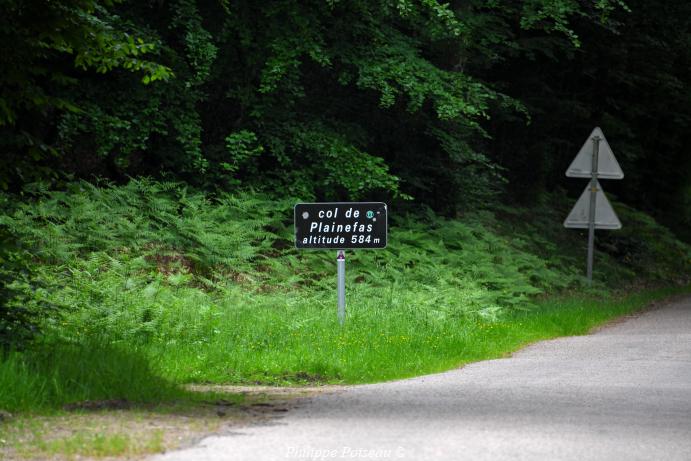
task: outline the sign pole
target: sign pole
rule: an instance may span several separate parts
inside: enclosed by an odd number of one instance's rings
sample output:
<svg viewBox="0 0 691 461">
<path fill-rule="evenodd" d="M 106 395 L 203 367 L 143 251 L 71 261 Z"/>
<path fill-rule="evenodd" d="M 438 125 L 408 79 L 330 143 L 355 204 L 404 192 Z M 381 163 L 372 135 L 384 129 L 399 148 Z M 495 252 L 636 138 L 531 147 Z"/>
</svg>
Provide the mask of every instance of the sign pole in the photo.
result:
<svg viewBox="0 0 691 461">
<path fill-rule="evenodd" d="M 587 260 L 587 276 L 588 284 L 592 285 L 593 262 L 594 256 L 595 221 L 596 217 L 597 177 L 599 154 L 599 147 L 600 137 L 596 135 L 592 138 L 593 144 L 590 191 L 589 225 Z"/>
<path fill-rule="evenodd" d="M 338 298 L 338 320 L 340 325 L 343 326 L 345 321 L 346 312 L 345 293 L 345 254 L 344 250 L 338 250 L 337 255 L 337 292 Z"/>
<path fill-rule="evenodd" d="M 566 177 L 579 178 L 588 178 L 589 182 L 564 222 L 564 228 L 588 229 L 587 266 L 587 285 L 592 287 L 595 233 L 595 229 L 608 229 L 612 230 L 621 229 L 622 225 L 599 183 L 599 179 L 623 179 L 624 175 L 603 132 L 599 127 L 595 127 L 582 146 L 566 172 Z"/>
</svg>

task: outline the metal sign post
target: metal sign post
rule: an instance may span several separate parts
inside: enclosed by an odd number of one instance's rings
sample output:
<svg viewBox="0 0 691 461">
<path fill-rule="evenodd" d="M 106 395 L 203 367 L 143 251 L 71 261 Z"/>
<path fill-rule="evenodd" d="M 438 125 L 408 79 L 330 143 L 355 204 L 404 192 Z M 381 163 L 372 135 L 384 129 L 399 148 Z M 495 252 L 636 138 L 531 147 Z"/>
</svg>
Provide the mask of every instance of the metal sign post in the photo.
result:
<svg viewBox="0 0 691 461">
<path fill-rule="evenodd" d="M 346 312 L 345 291 L 345 254 L 344 250 L 338 250 L 337 255 L 337 286 L 338 308 L 338 320 L 340 325 L 343 326 L 345 321 Z"/>
<path fill-rule="evenodd" d="M 592 285 L 595 233 L 595 229 L 621 229 L 621 223 L 606 197 L 599 183 L 598 178 L 609 179 L 622 179 L 624 175 L 601 129 L 596 127 L 584 144 L 566 172 L 566 177 L 590 178 L 589 184 L 564 222 L 564 227 L 571 228 L 588 229 L 587 268 L 587 276 L 588 284 Z"/>
<path fill-rule="evenodd" d="M 589 216 L 589 231 L 588 238 L 587 261 L 587 276 L 588 284 L 592 286 L 592 278 L 594 249 L 595 227 L 595 215 L 597 203 L 597 190 L 596 186 L 597 178 L 597 169 L 599 153 L 599 145 L 600 137 L 596 135 L 592 137 L 593 146 L 591 170 L 590 193 Z"/>
<path fill-rule="evenodd" d="M 388 234 L 388 213 L 387 204 L 380 202 L 328 202 L 324 203 L 306 203 L 296 204 L 294 208 L 295 244 L 297 249 L 337 249 L 337 292 L 338 320 L 341 326 L 345 324 L 346 312 L 345 289 L 345 249 L 380 249 L 386 247 Z"/>
</svg>

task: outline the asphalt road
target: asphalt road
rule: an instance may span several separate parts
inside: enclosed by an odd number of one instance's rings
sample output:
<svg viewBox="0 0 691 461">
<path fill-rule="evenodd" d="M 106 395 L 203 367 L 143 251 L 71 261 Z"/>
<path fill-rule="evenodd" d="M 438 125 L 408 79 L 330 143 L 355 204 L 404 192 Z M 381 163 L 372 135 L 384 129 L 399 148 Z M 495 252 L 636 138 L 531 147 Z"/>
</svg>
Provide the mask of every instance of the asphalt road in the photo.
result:
<svg viewBox="0 0 691 461">
<path fill-rule="evenodd" d="M 589 336 L 571 337 L 538 343 L 504 359 L 481 362 L 445 373 L 383 384 L 356 386 L 340 392 L 314 397 L 272 423 L 240 428 L 228 435 L 208 438 L 195 447 L 154 457 L 155 461 L 200 460 L 284 460 L 288 459 L 473 460 L 691 460 L 691 298 L 673 303 L 609 327 Z"/>
</svg>

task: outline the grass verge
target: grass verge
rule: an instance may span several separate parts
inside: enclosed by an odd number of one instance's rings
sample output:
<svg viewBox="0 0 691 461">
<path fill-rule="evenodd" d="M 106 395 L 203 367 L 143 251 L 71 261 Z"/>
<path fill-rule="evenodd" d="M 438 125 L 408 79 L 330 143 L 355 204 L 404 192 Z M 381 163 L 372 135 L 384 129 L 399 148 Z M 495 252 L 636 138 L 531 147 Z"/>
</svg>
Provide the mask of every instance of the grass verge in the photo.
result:
<svg viewBox="0 0 691 461">
<path fill-rule="evenodd" d="M 163 343 L 154 341 L 138 346 L 91 341 L 80 345 L 50 344 L 23 351 L 5 353 L 0 359 L 0 410 L 11 412 L 43 412 L 68 408 L 77 409 L 115 408 L 180 401 L 213 400 L 214 396 L 203 395 L 185 389 L 181 384 L 192 383 L 297 385 L 334 383 L 349 384 L 383 381 L 437 372 L 475 361 L 501 357 L 529 343 L 560 336 L 584 334 L 602 323 L 643 308 L 652 301 L 691 290 L 687 287 L 646 290 L 619 295 L 585 296 L 573 295 L 539 301 L 535 307 L 525 311 L 511 311 L 493 320 L 456 316 L 439 311 L 408 308 L 393 309 L 366 295 L 368 291 L 353 290 L 347 323 L 342 329 L 338 326 L 333 306 L 308 302 L 309 298 L 295 305 L 284 299 L 282 308 L 277 308 L 274 295 L 258 296 L 264 303 L 222 310 L 211 318 L 214 324 L 202 325 L 203 329 L 218 332 L 202 342 Z"/>
<path fill-rule="evenodd" d="M 534 308 L 524 311 L 514 311 L 492 321 L 444 316 L 443 312 L 390 309 L 380 306 L 376 300 L 358 297 L 357 289 L 351 297 L 351 306 L 346 326 L 339 329 L 332 306 L 326 309 L 302 305 L 292 308 L 278 309 L 269 306 L 243 310 L 234 309 L 217 320 L 219 333 L 206 343 L 194 345 L 152 346 L 149 353 L 162 375 L 175 382 L 243 383 L 284 385 L 314 383 L 364 383 L 397 379 L 447 370 L 470 362 L 501 357 L 533 342 L 562 336 L 585 334 L 595 327 L 623 315 L 642 309 L 653 301 L 677 294 L 691 292 L 690 287 L 680 288 L 650 289 L 632 293 L 595 296 L 573 295 L 542 300 Z"/>
<path fill-rule="evenodd" d="M 105 345 L 100 342 L 90 341 L 84 344 L 74 345 L 63 344 L 35 345 L 30 349 L 4 353 L 0 362 L 0 408 L 10 412 L 25 411 L 45 411 L 69 405 L 88 405 L 92 402 L 105 402 L 105 406 L 125 406 L 143 402 L 154 403 L 184 399 L 187 395 L 185 390 L 153 373 L 151 367 L 146 358 L 137 348 L 127 348 L 122 345 Z"/>
</svg>

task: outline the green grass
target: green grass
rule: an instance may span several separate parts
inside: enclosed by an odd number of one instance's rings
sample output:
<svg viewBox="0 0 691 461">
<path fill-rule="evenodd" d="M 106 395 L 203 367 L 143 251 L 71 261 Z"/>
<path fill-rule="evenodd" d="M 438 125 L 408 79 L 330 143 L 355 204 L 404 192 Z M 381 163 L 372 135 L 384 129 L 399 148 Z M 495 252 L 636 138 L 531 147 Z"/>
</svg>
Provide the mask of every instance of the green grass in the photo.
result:
<svg viewBox="0 0 691 461">
<path fill-rule="evenodd" d="M 349 315 L 345 328 L 339 328 L 333 304 L 323 308 L 309 308 L 309 304 L 277 309 L 268 306 L 234 310 L 218 320 L 219 333 L 206 343 L 193 345 L 179 344 L 152 347 L 151 353 L 162 374 L 175 381 L 193 382 L 197 381 L 284 384 L 317 382 L 326 383 L 363 383 L 402 378 L 445 370 L 470 362 L 500 357 L 532 342 L 561 336 L 585 334 L 597 325 L 644 307 L 651 301 L 676 293 L 691 291 L 685 287 L 641 291 L 633 294 L 600 298 L 572 295 L 542 301 L 534 308 L 526 312 L 517 311 L 493 320 L 444 317 L 440 314 L 421 309 L 396 309 L 380 304 L 379 300 L 359 294 L 357 289 L 351 294 Z"/>
<path fill-rule="evenodd" d="M 38 347 L 34 350 L 5 353 L 0 363 L 0 408 L 11 411 L 16 411 L 49 408 L 74 402 L 116 399 L 122 399 L 134 402 L 156 402 L 177 397 L 181 394 L 175 386 L 152 374 L 147 360 L 135 351 L 122 351 L 123 348 L 101 347 L 95 344 L 87 344 L 79 346 L 53 345 L 46 347 Z"/>
<path fill-rule="evenodd" d="M 209 393 L 193 393 L 153 372 L 152 365 L 142 351 L 136 347 L 105 345 L 101 342 L 91 341 L 80 345 L 53 344 L 35 345 L 29 350 L 6 352 L 0 356 L 0 409 L 11 412 L 44 411 L 59 410 L 67 405 L 76 405 L 76 409 L 118 408 L 122 406 L 163 403 L 163 402 L 213 400 L 217 395 Z M 235 398 L 239 401 L 242 397 L 222 395 L 223 399 Z"/>
<path fill-rule="evenodd" d="M 97 458 L 121 456 L 133 456 L 143 454 L 163 452 L 162 435 L 160 431 L 142 441 L 135 435 L 124 433 L 102 434 L 93 434 L 86 431 L 81 431 L 65 437 L 51 440 L 33 439 L 30 447 L 23 450 L 29 457 L 37 453 L 46 456 L 62 455 L 68 459 L 77 459 L 83 457 L 92 457 Z"/>
<path fill-rule="evenodd" d="M 8 423 L 0 425 L 0 459 L 62 459 L 73 460 L 82 459 L 123 457 L 127 459 L 138 459 L 147 454 L 160 453 L 171 447 L 176 446 L 175 441 L 190 431 L 197 433 L 201 429 L 198 424 L 185 423 L 185 418 L 205 418 L 198 414 L 176 415 L 172 417 L 164 417 L 138 410 L 127 411 L 53 414 L 49 415 L 24 414 L 16 417 Z M 211 430 L 217 425 L 212 421 L 201 425 Z"/>
</svg>

